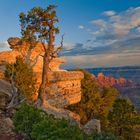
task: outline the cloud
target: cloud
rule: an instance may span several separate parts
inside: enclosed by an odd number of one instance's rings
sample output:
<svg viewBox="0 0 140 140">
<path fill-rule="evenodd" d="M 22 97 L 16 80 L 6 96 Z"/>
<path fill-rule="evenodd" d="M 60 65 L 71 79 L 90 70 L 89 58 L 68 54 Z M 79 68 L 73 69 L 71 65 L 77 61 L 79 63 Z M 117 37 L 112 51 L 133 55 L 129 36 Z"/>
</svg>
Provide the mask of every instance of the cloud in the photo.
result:
<svg viewBox="0 0 140 140">
<path fill-rule="evenodd" d="M 140 27 L 138 27 L 137 30 L 137 32 L 140 32 Z"/>
<path fill-rule="evenodd" d="M 104 20 L 100 19 L 96 19 L 98 20 L 93 20 L 90 22 L 94 25 L 101 26 L 101 27 L 105 27 L 106 24 Z"/>
<path fill-rule="evenodd" d="M 106 22 L 105 21 L 101 19 L 96 19 L 98 20 L 92 20 L 91 23 L 95 29 L 96 30 L 92 32 L 92 31 L 89 32 L 93 35 L 99 36 L 98 35 L 100 36 L 100 34 L 103 34 L 105 32 L 106 28 Z"/>
<path fill-rule="evenodd" d="M 0 41 L 0 51 L 8 50 L 9 49 L 9 45 L 7 41 Z"/>
<path fill-rule="evenodd" d="M 83 25 L 79 25 L 78 28 L 80 29 L 84 29 L 84 26 Z"/>
<path fill-rule="evenodd" d="M 69 50 L 73 49 L 74 45 L 70 43 L 64 43 L 63 47 L 64 45 L 63 49 L 66 51 L 70 51 Z"/>
<path fill-rule="evenodd" d="M 103 67 L 107 67 L 122 66 L 139 65 L 140 65 L 140 64 L 137 60 L 139 59 L 140 53 L 140 51 L 138 54 L 132 53 L 134 54 L 129 53 L 125 54 L 125 53 L 114 54 L 110 54 L 94 55 L 87 55 L 71 56 L 67 56 L 65 57 L 66 61 L 66 63 L 61 67 L 66 68 L 86 68 Z"/>
<path fill-rule="evenodd" d="M 112 24 L 113 29 L 114 33 L 121 35 L 126 35 L 130 33 L 131 34 L 133 30 L 134 29 L 140 26 L 140 7 L 136 7 L 138 8 L 131 8 L 123 12 L 116 16 L 112 17 L 111 18 L 110 20 L 114 22 L 111 22 Z"/>
<path fill-rule="evenodd" d="M 98 37 L 100 32 L 100 35 L 102 35 L 104 31 L 104 34 L 108 34 L 111 33 L 117 36 L 121 36 L 121 37 L 132 33 L 135 29 L 136 28 L 140 26 L 140 7 L 136 7 L 138 8 L 129 8 L 128 10 L 118 13 L 113 12 L 115 11 L 106 11 L 105 10 L 104 15 L 108 15 L 110 17 L 106 19 L 99 19 L 93 20 L 91 21 L 94 26 L 98 26 L 99 27 L 100 25 L 100 28 L 94 28 L 93 33 L 95 35 L 96 35 L 98 31 Z M 102 29 L 102 33 L 101 31 Z"/>
<path fill-rule="evenodd" d="M 73 44 L 72 48 L 68 51 L 63 51 L 61 55 L 65 56 L 68 61 L 68 67 L 83 67 L 112 66 L 133 65 L 140 65 L 139 56 L 140 58 L 140 7 L 135 7 L 137 8 L 130 8 L 124 11 L 122 11 L 118 13 L 106 11 L 105 10 L 104 15 L 108 16 L 108 18 L 104 17 L 101 19 L 96 19 L 91 21 L 89 26 L 88 27 L 88 32 L 86 29 L 84 33 L 88 33 L 88 37 L 90 34 L 90 37 L 85 40 L 85 42 Z"/>
<path fill-rule="evenodd" d="M 113 16 L 117 13 L 116 12 L 111 10 L 109 11 L 105 11 L 104 10 L 103 15 L 108 16 Z"/>
<path fill-rule="evenodd" d="M 96 41 L 88 40 L 88 42 L 81 44 L 83 43 L 76 43 L 71 50 L 66 52 L 64 49 L 61 53 L 61 55 L 69 56 L 86 55 L 99 55 L 108 54 L 131 53 L 135 53 L 140 52 L 140 36 L 134 36 L 136 37 L 131 37 L 123 39 L 116 40 L 110 39 L 111 40 L 104 38 L 106 39 L 101 38 L 100 40 Z"/>
</svg>

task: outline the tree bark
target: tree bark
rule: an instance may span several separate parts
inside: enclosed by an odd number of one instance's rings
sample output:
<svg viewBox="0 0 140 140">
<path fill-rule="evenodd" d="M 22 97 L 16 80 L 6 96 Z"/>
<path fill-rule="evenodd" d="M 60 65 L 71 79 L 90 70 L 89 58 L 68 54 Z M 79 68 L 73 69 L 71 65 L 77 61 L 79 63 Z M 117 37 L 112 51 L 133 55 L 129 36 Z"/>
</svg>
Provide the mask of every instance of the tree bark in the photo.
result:
<svg viewBox="0 0 140 140">
<path fill-rule="evenodd" d="M 48 86 L 49 81 L 48 77 L 49 69 L 49 64 L 52 59 L 51 56 L 51 54 L 54 50 L 54 44 L 53 46 L 54 38 L 52 29 L 50 26 L 49 32 L 49 36 L 48 47 L 45 51 L 45 53 L 43 59 L 43 64 L 42 77 L 41 90 L 40 94 L 41 98 L 41 107 L 42 107 L 44 108 L 48 106 L 48 105 L 46 97 L 46 92 L 49 92 L 47 91 L 46 90 L 46 86 Z"/>
<path fill-rule="evenodd" d="M 45 53 L 43 59 L 43 64 L 42 77 L 41 90 L 40 94 L 41 100 L 41 105 L 42 107 L 46 107 L 47 106 L 46 93 L 46 88 L 48 81 L 48 74 L 49 62 L 47 57 Z"/>
</svg>

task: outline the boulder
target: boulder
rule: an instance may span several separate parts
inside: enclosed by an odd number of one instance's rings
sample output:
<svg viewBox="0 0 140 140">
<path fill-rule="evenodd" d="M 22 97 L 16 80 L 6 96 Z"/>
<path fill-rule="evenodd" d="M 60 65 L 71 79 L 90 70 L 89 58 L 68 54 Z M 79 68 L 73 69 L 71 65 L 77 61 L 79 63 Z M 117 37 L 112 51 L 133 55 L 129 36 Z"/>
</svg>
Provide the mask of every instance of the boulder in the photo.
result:
<svg viewBox="0 0 140 140">
<path fill-rule="evenodd" d="M 80 128 L 80 116 L 77 114 L 71 111 L 61 108 L 57 108 L 50 105 L 46 105 L 48 106 L 44 108 L 42 108 L 47 114 L 52 115 L 56 118 L 62 119 L 63 118 L 69 121 L 70 123 L 70 124 L 74 125 L 78 125 Z"/>
<path fill-rule="evenodd" d="M 0 108 L 4 108 L 5 107 L 7 102 L 11 97 L 12 93 L 11 95 L 12 87 L 11 89 L 11 84 L 4 80 L 0 80 Z"/>
<path fill-rule="evenodd" d="M 82 72 L 74 71 L 68 71 L 61 69 L 60 68 L 60 64 L 64 63 L 65 61 L 64 59 L 60 58 L 53 58 L 49 65 L 51 71 L 49 74 L 49 87 L 45 87 L 47 88 L 45 89 L 50 91 L 49 94 L 46 95 L 46 98 L 50 104 L 55 106 L 58 107 L 65 107 L 71 104 L 73 104 L 78 103 L 81 99 L 81 79 L 83 78 L 83 74 Z M 11 51 L 0 52 L 0 65 L 1 63 L 0 72 L 1 70 L 4 74 L 5 67 L 4 67 L 6 63 L 14 63 L 15 61 L 17 56 L 19 56 L 26 57 L 24 56 L 28 53 L 24 53 L 28 50 L 29 46 L 29 44 L 24 42 L 21 43 L 20 39 L 18 38 L 9 38 L 8 41 L 9 45 L 13 48 Z M 30 61 L 33 66 L 33 70 L 36 78 L 36 88 L 39 89 L 41 83 L 42 77 L 42 71 L 43 61 L 43 57 L 41 56 L 44 52 L 42 44 L 39 42 L 38 41 L 35 48 L 31 50 Z M 38 99 L 36 95 L 34 99 Z"/>
<path fill-rule="evenodd" d="M 11 49 L 14 49 L 14 46 L 17 46 L 19 44 L 20 40 L 20 38 L 16 37 L 12 37 L 7 40 L 7 41 L 9 44 Z"/>
<path fill-rule="evenodd" d="M 50 62 L 49 66 L 51 70 L 51 72 L 49 74 L 49 87 L 46 87 L 47 92 L 49 90 L 47 93 L 46 98 L 51 105 L 53 106 L 62 108 L 68 106 L 68 105 L 78 103 L 81 99 L 81 79 L 83 78 L 83 74 L 82 72 L 74 71 L 68 71 L 61 69 L 60 68 L 60 64 L 65 62 L 65 60 L 61 58 L 55 58 Z M 0 72 L 1 80 L 3 77 L 5 68 L 5 64 L 9 63 L 13 63 L 16 61 L 16 57 L 19 56 L 25 58 L 26 53 L 30 45 L 28 43 L 22 42 L 21 41 L 19 38 L 15 37 L 14 38 L 10 38 L 9 37 L 8 42 L 12 49 L 11 51 L 0 52 Z M 38 41 L 35 48 L 31 50 L 30 61 L 33 66 L 33 70 L 36 78 L 36 88 L 39 89 L 41 83 L 42 77 L 42 71 L 43 61 L 43 57 L 41 56 L 44 52 L 42 44 L 39 42 Z M 38 94 L 33 98 L 36 100 L 38 96 Z M 5 104 L 4 101 L 5 100 L 3 97 L 3 104 Z"/>
<path fill-rule="evenodd" d="M 69 106 L 67 105 L 78 103 L 81 99 L 81 79 L 83 79 L 83 73 L 78 71 L 56 71 L 49 74 L 49 83 L 50 85 L 48 91 L 49 89 L 49 94 L 47 94 L 47 101 L 53 106 L 59 107 L 62 108 Z"/>
<path fill-rule="evenodd" d="M 101 120 L 93 119 L 91 120 L 84 125 L 83 128 L 83 129 L 86 134 L 91 134 L 95 132 L 95 131 L 99 133 L 100 131 L 101 133 L 101 126 L 100 121 Z"/>
</svg>

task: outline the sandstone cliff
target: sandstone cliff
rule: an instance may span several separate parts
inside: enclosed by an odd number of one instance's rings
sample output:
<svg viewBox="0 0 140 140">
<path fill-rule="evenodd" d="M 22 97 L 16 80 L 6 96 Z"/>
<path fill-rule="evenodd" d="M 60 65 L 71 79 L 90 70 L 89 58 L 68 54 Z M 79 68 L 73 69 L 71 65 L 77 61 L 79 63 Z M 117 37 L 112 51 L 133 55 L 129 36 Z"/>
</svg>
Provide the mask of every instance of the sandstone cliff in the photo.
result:
<svg viewBox="0 0 140 140">
<path fill-rule="evenodd" d="M 59 66 L 62 63 L 64 63 L 64 59 L 60 58 L 54 58 L 51 62 L 49 66 L 51 70 L 51 71 L 49 74 L 49 80 L 50 86 L 45 88 L 47 88 L 50 92 L 46 95 L 46 99 L 48 100 L 51 105 L 58 107 L 63 107 L 79 102 L 81 99 L 81 79 L 83 78 L 83 74 L 81 72 L 73 71 L 70 72 L 65 70 L 60 69 Z M 10 63 L 14 63 L 16 59 L 17 56 L 20 56 L 24 58 L 24 60 L 27 56 L 27 53 L 29 48 L 29 44 L 25 42 L 22 42 L 20 39 L 16 37 L 17 38 L 9 38 L 8 41 L 9 45 L 12 50 L 3 52 L 0 52 L 0 76 L 3 77 L 3 75 L 5 68 L 5 64 Z M 41 84 L 43 59 L 41 55 L 43 55 L 43 47 L 41 43 L 40 42 L 36 44 L 35 48 L 31 49 L 29 60 L 30 60 L 30 65 L 33 66 L 33 70 L 37 79 L 37 87 L 39 90 L 39 85 Z"/>
<path fill-rule="evenodd" d="M 126 80 L 126 79 L 122 77 L 118 78 L 116 78 L 112 76 L 105 76 L 102 72 L 97 75 L 98 76 L 93 75 L 93 77 L 99 84 L 99 85 L 103 87 L 104 86 L 117 86 L 115 85 L 125 86 L 127 84 L 131 84 L 132 82 L 133 81 Z"/>
</svg>

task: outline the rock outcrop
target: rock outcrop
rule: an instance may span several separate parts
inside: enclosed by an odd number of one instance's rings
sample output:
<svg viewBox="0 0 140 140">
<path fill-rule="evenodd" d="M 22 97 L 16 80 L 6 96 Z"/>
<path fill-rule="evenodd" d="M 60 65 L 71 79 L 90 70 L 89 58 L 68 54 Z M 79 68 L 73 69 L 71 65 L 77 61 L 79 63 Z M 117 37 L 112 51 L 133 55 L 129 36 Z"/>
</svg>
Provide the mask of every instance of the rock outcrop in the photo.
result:
<svg viewBox="0 0 140 140">
<path fill-rule="evenodd" d="M 81 84 L 80 84 L 82 77 L 83 79 L 83 75 L 81 72 L 73 71 L 68 71 L 60 69 L 59 66 L 62 62 L 63 64 L 65 60 L 61 58 L 54 58 L 51 62 L 49 66 L 51 70 L 51 71 L 49 74 L 49 80 L 50 86 L 45 88 L 49 88 L 50 92 L 48 93 L 46 97 L 50 104 L 59 107 L 63 107 L 79 102 L 81 98 Z M 29 44 L 24 42 L 21 42 L 19 38 L 9 38 L 8 41 L 9 44 L 11 49 L 13 50 L 10 51 L 0 52 L 0 64 L 1 64 L 0 68 L 1 76 L 5 69 L 5 67 L 4 67 L 6 63 L 14 63 L 16 59 L 17 56 L 20 56 L 25 58 L 29 47 Z M 39 42 L 34 49 L 31 50 L 30 59 L 31 65 L 35 65 L 33 66 L 33 70 L 37 79 L 37 87 L 39 90 L 39 86 L 41 83 L 42 75 L 42 71 L 43 59 L 41 55 L 43 54 L 43 47 L 41 43 Z"/>
<path fill-rule="evenodd" d="M 81 99 L 81 80 L 78 80 L 83 78 L 83 73 L 76 71 L 56 71 L 51 73 L 50 72 L 49 78 L 50 88 L 49 86 L 50 91 L 48 95 L 47 93 L 47 98 L 49 103 L 54 106 L 63 108 L 71 104 L 74 104 L 80 101 Z"/>
<path fill-rule="evenodd" d="M 101 129 L 100 120 L 94 119 L 91 120 L 84 125 L 83 128 L 84 132 L 88 134 L 93 134 L 95 131 L 99 133 L 100 131 L 101 133 Z"/>
<path fill-rule="evenodd" d="M 122 78 L 116 78 L 112 76 L 105 76 L 102 72 L 98 74 L 97 77 L 94 75 L 93 76 L 94 79 L 98 82 L 100 86 L 104 87 L 105 86 L 112 86 L 119 85 L 123 86 L 127 84 L 131 83 L 131 81 L 127 80 L 126 79 L 121 77 Z"/>
<path fill-rule="evenodd" d="M 67 119 L 69 118 L 78 122 L 80 119 L 78 115 L 70 111 L 63 109 L 66 107 L 71 104 L 73 104 L 78 103 L 81 99 L 81 80 L 83 77 L 83 73 L 78 71 L 68 71 L 61 69 L 60 69 L 59 65 L 65 61 L 64 59 L 60 58 L 54 58 L 50 63 L 49 68 L 50 66 L 51 71 L 50 71 L 48 76 L 49 82 L 49 87 L 46 87 L 47 92 L 46 97 L 47 102 L 48 100 L 49 105 L 47 109 L 46 110 L 49 114 L 53 114 L 54 116 L 58 118 L 62 118 L 63 117 Z M 5 70 L 5 64 L 10 63 L 14 63 L 16 60 L 16 56 L 21 56 L 25 61 L 27 56 L 29 49 L 30 44 L 23 42 L 18 38 L 9 38 L 8 41 L 9 45 L 12 50 L 3 52 L 0 52 L 0 73 L 2 78 Z M 43 51 L 43 47 L 41 43 L 40 42 L 36 44 L 35 48 L 31 49 L 30 52 L 29 58 L 30 62 L 30 65 L 33 66 L 33 71 L 37 80 L 37 87 L 39 90 L 39 85 L 41 84 L 42 76 L 42 72 L 43 58 L 42 56 L 44 52 Z"/>
</svg>

